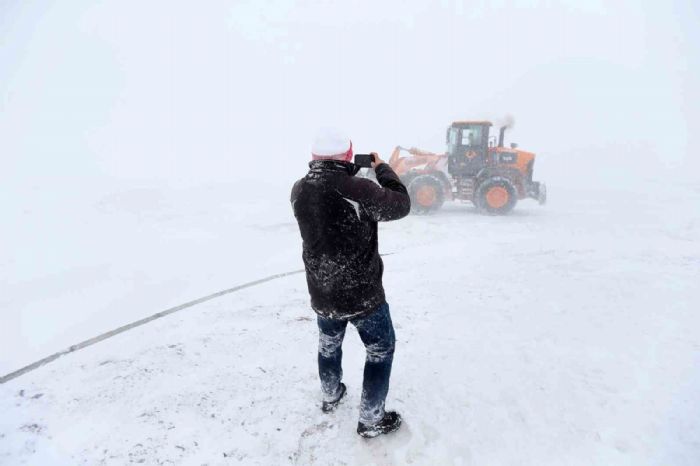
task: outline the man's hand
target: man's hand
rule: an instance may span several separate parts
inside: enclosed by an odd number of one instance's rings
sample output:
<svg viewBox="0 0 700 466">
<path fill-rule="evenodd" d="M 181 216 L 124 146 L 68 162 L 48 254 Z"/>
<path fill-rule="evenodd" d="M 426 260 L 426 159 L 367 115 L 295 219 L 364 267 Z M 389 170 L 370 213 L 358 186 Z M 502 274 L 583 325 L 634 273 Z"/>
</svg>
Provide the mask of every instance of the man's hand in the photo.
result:
<svg viewBox="0 0 700 466">
<path fill-rule="evenodd" d="M 387 162 L 385 162 L 380 158 L 378 153 L 374 152 L 369 153 L 374 156 L 374 160 L 371 165 L 373 167 L 371 168 L 375 168 L 379 165 Z"/>
</svg>

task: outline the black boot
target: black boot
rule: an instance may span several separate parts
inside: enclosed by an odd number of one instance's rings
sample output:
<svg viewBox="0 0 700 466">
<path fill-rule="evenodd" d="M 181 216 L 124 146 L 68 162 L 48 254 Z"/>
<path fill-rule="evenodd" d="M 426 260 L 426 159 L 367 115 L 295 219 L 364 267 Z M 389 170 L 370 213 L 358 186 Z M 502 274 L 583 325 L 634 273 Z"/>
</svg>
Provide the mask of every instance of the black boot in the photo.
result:
<svg viewBox="0 0 700 466">
<path fill-rule="evenodd" d="M 338 405 L 346 393 L 346 388 L 345 384 L 341 383 L 340 386 L 340 393 L 337 398 L 333 401 L 329 402 L 323 401 L 321 409 L 325 413 L 329 413 L 335 410 Z"/>
<path fill-rule="evenodd" d="M 398 412 L 390 411 L 385 413 L 384 417 L 376 424 L 371 425 L 358 422 L 357 433 L 364 438 L 372 438 L 398 430 L 401 427 L 402 419 Z"/>
</svg>

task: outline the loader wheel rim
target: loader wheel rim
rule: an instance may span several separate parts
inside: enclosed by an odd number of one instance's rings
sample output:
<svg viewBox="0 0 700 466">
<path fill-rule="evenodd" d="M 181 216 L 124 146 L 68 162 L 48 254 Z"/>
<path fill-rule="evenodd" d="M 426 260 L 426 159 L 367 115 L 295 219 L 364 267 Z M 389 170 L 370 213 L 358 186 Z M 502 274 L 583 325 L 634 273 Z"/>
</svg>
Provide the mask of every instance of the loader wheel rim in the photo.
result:
<svg viewBox="0 0 700 466">
<path fill-rule="evenodd" d="M 428 207 L 432 206 L 435 202 L 437 198 L 437 194 L 435 188 L 432 186 L 426 185 L 419 188 L 416 193 L 416 199 L 419 204 L 424 207 Z"/>
<path fill-rule="evenodd" d="M 498 209 L 504 207 L 508 203 L 509 199 L 509 194 L 507 189 L 501 186 L 494 186 L 489 188 L 486 194 L 486 201 L 489 207 L 494 209 Z"/>
</svg>

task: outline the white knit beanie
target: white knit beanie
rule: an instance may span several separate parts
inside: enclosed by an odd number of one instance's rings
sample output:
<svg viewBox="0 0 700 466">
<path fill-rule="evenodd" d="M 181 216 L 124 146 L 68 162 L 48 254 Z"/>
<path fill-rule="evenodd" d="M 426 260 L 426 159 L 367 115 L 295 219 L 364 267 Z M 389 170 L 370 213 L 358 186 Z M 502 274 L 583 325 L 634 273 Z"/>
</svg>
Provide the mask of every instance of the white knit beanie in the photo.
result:
<svg viewBox="0 0 700 466">
<path fill-rule="evenodd" d="M 352 142 L 346 134 L 337 128 L 331 127 L 324 127 L 319 129 L 317 133 L 311 149 L 313 159 L 316 160 L 330 159 L 335 160 L 343 160 L 348 161 L 352 159 Z"/>
</svg>

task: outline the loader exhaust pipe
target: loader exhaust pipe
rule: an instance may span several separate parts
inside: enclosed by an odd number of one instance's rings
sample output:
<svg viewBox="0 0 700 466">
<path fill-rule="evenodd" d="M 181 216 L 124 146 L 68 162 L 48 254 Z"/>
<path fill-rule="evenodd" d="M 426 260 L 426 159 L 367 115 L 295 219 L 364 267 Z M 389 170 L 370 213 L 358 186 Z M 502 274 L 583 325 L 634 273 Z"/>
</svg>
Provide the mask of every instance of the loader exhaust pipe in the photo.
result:
<svg viewBox="0 0 700 466">
<path fill-rule="evenodd" d="M 504 143 L 504 136 L 505 132 L 508 127 L 506 124 L 505 126 L 501 126 L 499 130 L 498 147 L 503 147 Z"/>
</svg>

